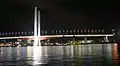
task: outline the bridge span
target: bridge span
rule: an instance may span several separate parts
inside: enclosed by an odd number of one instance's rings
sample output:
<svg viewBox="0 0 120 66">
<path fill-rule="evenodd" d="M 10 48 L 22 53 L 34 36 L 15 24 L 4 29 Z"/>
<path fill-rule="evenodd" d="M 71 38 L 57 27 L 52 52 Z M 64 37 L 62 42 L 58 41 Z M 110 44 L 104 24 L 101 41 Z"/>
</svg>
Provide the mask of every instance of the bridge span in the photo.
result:
<svg viewBox="0 0 120 66">
<path fill-rule="evenodd" d="M 49 39 L 49 38 L 62 37 L 101 37 L 99 36 L 103 37 L 114 36 L 113 34 L 96 34 L 90 35 L 92 34 L 88 34 L 86 35 L 49 35 L 35 36 L 25 36 L 11 37 L 0 37 L 0 39 L 30 39 L 39 38 L 41 40 Z"/>
</svg>

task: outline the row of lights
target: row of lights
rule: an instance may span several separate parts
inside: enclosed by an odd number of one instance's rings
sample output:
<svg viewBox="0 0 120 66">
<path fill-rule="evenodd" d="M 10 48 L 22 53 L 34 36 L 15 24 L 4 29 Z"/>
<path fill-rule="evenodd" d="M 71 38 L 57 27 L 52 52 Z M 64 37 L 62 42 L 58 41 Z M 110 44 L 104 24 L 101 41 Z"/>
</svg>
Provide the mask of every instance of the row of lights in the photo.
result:
<svg viewBox="0 0 120 66">
<path fill-rule="evenodd" d="M 20 34 L 24 35 L 29 34 L 33 34 L 33 32 L 1 32 L 0 35 L 22 35 Z"/>
<path fill-rule="evenodd" d="M 35 33 L 33 32 L 0 32 L 0 35 L 28 35 L 29 34 L 30 35 Z M 41 31 L 42 35 L 43 33 L 47 34 L 47 31 Z"/>
<path fill-rule="evenodd" d="M 100 30 L 102 29 L 96 30 L 98 29 L 92 30 L 94 29 L 89 30 L 91 29 L 85 30 L 87 29 L 82 30 L 84 29 L 79 30 L 81 29 L 74 30 L 70 30 L 66 29 L 68 30 L 52 30 L 53 35 L 55 33 L 87 33 L 85 32 L 92 33 L 99 33 L 97 32 L 102 33 L 104 32 L 104 29 Z M 35 32 L 4 32 L 6 33 L 2 32 L 4 33 L 0 33 L 0 35 L 20 35 L 33 34 Z M 43 34 L 47 34 L 49 32 L 46 30 L 43 31 L 42 29 L 41 33 Z M 113 28 L 112 31 L 115 31 Z"/>
<path fill-rule="evenodd" d="M 57 32 L 62 33 L 77 33 L 75 32 L 79 33 L 79 32 L 83 33 L 86 32 L 84 33 L 89 32 L 87 33 L 93 32 L 91 33 L 96 32 L 94 33 L 100 32 L 98 33 L 102 32 L 103 34 L 104 30 L 52 30 L 52 33 L 59 33 Z"/>
</svg>

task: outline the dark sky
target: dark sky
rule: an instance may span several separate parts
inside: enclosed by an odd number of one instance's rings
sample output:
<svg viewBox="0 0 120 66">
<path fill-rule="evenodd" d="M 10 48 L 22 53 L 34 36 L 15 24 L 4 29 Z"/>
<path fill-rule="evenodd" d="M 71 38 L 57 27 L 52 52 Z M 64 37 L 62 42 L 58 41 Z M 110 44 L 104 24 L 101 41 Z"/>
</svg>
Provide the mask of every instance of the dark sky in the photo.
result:
<svg viewBox="0 0 120 66">
<path fill-rule="evenodd" d="M 41 11 L 41 25 L 43 29 L 55 29 L 76 28 L 110 28 L 119 27 L 120 23 L 120 13 L 119 2 L 114 2 L 111 0 L 99 0 L 101 1 L 95 0 L 97 1 L 89 0 L 90 1 L 86 0 L 1 0 L 0 5 L 0 31 L 32 31 L 33 29 L 33 16 L 34 10 L 33 6 L 36 5 L 40 5 Z"/>
</svg>

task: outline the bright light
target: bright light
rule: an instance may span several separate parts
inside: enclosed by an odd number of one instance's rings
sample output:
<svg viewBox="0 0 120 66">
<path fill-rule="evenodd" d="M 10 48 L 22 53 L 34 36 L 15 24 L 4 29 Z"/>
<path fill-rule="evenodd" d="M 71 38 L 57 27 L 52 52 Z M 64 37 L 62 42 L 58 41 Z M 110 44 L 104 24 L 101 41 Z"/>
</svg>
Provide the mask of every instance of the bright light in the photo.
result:
<svg viewBox="0 0 120 66">
<path fill-rule="evenodd" d="M 42 47 L 40 46 L 34 46 L 33 49 L 33 56 L 34 64 L 42 64 L 42 58 L 41 60 L 42 54 Z"/>
<path fill-rule="evenodd" d="M 42 36 L 40 35 L 41 33 L 40 22 L 40 11 L 38 11 L 38 37 Z M 38 42 L 39 46 L 41 46 L 41 41 L 39 39 Z"/>
<path fill-rule="evenodd" d="M 33 63 L 34 65 L 38 64 L 42 64 L 41 58 L 42 56 L 42 49 L 40 40 L 38 38 L 41 36 L 40 33 L 41 35 L 40 31 L 41 33 L 40 28 L 40 11 L 38 11 L 38 23 L 37 20 L 37 7 L 35 7 L 35 16 L 34 29 L 34 40 L 33 53 L 33 58 L 34 62 Z M 37 28 L 38 28 L 38 29 L 37 30 Z M 39 46 L 38 47 L 38 45 L 39 45 Z"/>
<path fill-rule="evenodd" d="M 64 37 L 62 36 L 67 37 L 74 37 L 72 36 L 81 37 L 91 37 L 104 36 L 102 37 L 107 36 L 113 36 L 113 34 L 99 34 L 97 35 L 50 35 L 38 36 L 25 36 L 13 37 L 1 37 L 0 39 L 11 39 L 24 38 L 34 38 L 34 40 L 36 40 L 40 37 L 44 38 L 47 37 L 45 38 L 49 37 L 47 38 L 51 37 L 49 38 L 56 37 Z"/>
<path fill-rule="evenodd" d="M 38 41 L 37 32 L 37 7 L 35 7 L 34 16 L 34 46 L 37 46 Z"/>
</svg>

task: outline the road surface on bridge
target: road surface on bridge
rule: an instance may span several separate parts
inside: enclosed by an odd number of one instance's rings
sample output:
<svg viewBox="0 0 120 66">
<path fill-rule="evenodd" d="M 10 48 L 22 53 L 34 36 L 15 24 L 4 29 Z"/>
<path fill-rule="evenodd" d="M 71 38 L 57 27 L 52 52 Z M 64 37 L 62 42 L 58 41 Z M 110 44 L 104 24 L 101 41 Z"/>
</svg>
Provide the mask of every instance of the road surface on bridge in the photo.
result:
<svg viewBox="0 0 120 66">
<path fill-rule="evenodd" d="M 89 34 L 87 35 L 49 35 L 35 36 L 25 36 L 11 37 L 0 37 L 0 39 L 32 39 L 37 38 L 41 40 L 48 39 L 49 38 L 62 37 L 100 37 L 100 36 L 104 37 L 108 36 L 106 37 L 111 36 L 115 36 L 112 34 L 95 34 L 93 35 Z"/>
</svg>

